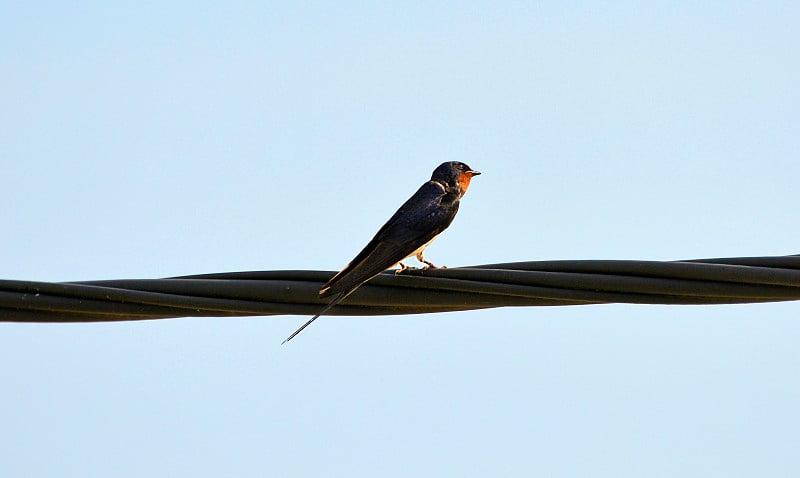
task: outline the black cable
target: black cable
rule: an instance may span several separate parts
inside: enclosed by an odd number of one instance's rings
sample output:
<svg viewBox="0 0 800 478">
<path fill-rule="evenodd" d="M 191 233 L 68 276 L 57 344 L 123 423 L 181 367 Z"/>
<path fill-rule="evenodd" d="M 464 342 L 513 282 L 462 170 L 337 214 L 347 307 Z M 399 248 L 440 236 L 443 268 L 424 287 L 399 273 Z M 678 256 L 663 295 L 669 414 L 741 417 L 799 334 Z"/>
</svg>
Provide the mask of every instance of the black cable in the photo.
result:
<svg viewBox="0 0 800 478">
<path fill-rule="evenodd" d="M 494 264 L 450 269 L 410 270 L 398 276 L 389 271 L 374 278 L 330 311 L 330 315 L 384 315 L 428 313 L 512 306 L 544 306 L 610 303 L 661 304 L 732 304 L 800 300 L 800 256 L 706 259 L 670 262 L 617 260 L 545 261 Z M 265 271 L 208 274 L 159 279 L 106 280 L 62 283 L 0 280 L 0 321 L 35 322 L 73 322 L 116 321 L 205 316 L 310 315 L 317 313 L 324 304 L 317 296 L 319 289 L 334 273 L 321 271 Z"/>
</svg>

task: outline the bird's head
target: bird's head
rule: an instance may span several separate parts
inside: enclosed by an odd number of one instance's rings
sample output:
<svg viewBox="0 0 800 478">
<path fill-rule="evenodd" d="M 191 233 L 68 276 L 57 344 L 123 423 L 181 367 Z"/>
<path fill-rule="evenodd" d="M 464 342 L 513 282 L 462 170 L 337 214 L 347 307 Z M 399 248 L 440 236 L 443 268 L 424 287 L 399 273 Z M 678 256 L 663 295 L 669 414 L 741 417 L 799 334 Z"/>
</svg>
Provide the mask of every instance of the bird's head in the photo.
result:
<svg viewBox="0 0 800 478">
<path fill-rule="evenodd" d="M 432 175 L 431 180 L 442 183 L 447 189 L 457 191 L 459 197 L 464 195 L 468 188 L 472 177 L 482 174 L 480 172 L 473 170 L 467 165 L 461 162 L 452 161 L 443 163 L 435 169 Z"/>
</svg>

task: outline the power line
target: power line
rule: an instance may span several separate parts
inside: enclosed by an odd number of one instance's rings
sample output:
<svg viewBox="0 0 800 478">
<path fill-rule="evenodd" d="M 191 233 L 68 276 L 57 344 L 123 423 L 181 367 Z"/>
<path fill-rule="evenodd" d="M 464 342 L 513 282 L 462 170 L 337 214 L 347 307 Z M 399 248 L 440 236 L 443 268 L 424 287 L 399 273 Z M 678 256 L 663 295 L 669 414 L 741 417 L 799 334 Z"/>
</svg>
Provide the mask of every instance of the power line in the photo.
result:
<svg viewBox="0 0 800 478">
<path fill-rule="evenodd" d="M 705 259 L 669 262 L 614 260 L 541 261 L 495 264 L 449 269 L 411 270 L 398 276 L 390 271 L 373 278 L 328 314 L 358 316 L 416 314 L 512 306 L 555 306 L 612 303 L 659 304 L 733 304 L 800 300 L 800 255 L 787 256 Z M 265 271 L 208 274 L 159 279 L 106 280 L 58 283 L 0 280 L 0 322 L 79 322 L 140 320 L 185 317 L 308 315 L 316 314 L 325 303 L 317 298 L 318 290 L 334 273 L 324 271 Z"/>
</svg>

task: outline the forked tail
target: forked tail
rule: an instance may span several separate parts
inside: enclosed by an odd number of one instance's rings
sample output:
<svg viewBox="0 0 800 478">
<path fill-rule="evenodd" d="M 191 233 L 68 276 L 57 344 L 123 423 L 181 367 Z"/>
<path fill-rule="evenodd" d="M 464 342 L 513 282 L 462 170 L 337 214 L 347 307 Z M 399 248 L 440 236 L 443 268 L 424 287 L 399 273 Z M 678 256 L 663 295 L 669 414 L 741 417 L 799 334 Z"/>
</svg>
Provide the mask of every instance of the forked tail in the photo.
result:
<svg viewBox="0 0 800 478">
<path fill-rule="evenodd" d="M 282 345 L 293 339 L 297 335 L 318 318 L 323 315 L 336 305 L 348 295 L 351 291 L 344 291 L 340 293 L 328 304 L 318 313 L 306 322 L 282 342 Z"/>
</svg>

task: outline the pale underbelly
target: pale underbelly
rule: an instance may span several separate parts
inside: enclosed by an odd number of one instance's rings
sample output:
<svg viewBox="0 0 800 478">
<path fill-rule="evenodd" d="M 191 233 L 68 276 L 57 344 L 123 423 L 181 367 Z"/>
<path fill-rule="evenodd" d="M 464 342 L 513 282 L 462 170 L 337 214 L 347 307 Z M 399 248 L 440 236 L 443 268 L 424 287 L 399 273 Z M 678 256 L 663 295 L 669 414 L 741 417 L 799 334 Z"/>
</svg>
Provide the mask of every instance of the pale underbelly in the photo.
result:
<svg viewBox="0 0 800 478">
<path fill-rule="evenodd" d="M 389 267 L 390 269 L 396 266 L 401 262 L 408 258 L 413 257 L 419 254 L 424 251 L 424 249 L 430 245 L 439 236 L 436 236 L 429 241 L 421 246 L 405 257 L 401 259 L 396 263 Z"/>
</svg>

